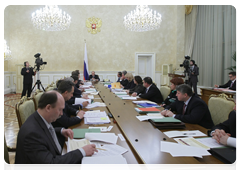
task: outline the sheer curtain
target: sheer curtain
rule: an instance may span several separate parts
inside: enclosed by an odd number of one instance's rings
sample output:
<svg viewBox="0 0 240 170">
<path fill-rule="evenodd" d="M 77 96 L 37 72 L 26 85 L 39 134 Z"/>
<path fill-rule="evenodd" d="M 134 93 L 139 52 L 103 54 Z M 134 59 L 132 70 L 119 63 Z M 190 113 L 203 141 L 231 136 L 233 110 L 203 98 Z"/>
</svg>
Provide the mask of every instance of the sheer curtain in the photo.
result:
<svg viewBox="0 0 240 170">
<path fill-rule="evenodd" d="M 232 56 L 236 50 L 236 9 L 232 6 L 198 6 L 198 14 L 197 18 L 195 38 L 193 48 L 192 57 L 196 62 L 199 68 L 199 81 L 198 85 L 207 86 L 214 86 L 214 84 L 222 84 L 227 82 L 229 78 L 228 77 L 229 70 L 226 70 L 226 68 L 236 64 L 232 61 Z"/>
</svg>

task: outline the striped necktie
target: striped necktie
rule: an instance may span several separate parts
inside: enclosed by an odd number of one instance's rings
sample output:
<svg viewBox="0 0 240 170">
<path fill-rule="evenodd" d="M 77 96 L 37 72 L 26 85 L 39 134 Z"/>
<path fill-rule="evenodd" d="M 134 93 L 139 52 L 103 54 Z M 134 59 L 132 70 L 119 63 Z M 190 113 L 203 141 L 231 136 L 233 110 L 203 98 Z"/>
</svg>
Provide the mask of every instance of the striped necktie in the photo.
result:
<svg viewBox="0 0 240 170">
<path fill-rule="evenodd" d="M 186 110 L 186 106 L 188 105 L 184 104 L 182 114 L 184 115 Z"/>
</svg>

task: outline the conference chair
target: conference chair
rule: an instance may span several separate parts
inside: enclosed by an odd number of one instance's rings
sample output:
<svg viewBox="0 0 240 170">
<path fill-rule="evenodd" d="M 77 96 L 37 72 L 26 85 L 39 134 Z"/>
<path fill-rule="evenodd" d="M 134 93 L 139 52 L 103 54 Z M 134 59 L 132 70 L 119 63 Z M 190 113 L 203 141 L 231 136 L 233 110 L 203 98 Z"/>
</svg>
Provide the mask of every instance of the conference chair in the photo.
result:
<svg viewBox="0 0 240 170">
<path fill-rule="evenodd" d="M 38 89 L 37 89 L 33 96 L 33 98 L 36 110 L 37 110 L 38 106 L 38 102 L 40 98 L 43 93 L 43 91 Z"/>
<path fill-rule="evenodd" d="M 228 119 L 228 116 L 229 114 L 233 109 L 235 105 L 234 99 L 233 98 L 229 98 L 226 94 L 222 93 L 223 94 L 216 95 L 214 94 L 210 95 L 208 103 L 209 110 L 213 121 L 214 125 L 216 125 L 223 122 Z"/>
<path fill-rule="evenodd" d="M 10 161 L 9 152 L 16 152 L 16 148 L 12 148 L 8 146 L 7 147 L 6 141 L 5 134 L 4 137 L 4 159 L 6 163 L 10 164 Z"/>
<path fill-rule="evenodd" d="M 169 87 L 166 85 L 161 85 L 160 90 L 161 93 L 163 97 L 163 101 L 164 100 L 167 98 L 171 91 L 170 87 Z"/>
<path fill-rule="evenodd" d="M 49 91 L 54 89 L 56 86 L 57 85 L 53 85 L 56 83 L 53 82 L 45 88 L 45 91 Z"/>
<path fill-rule="evenodd" d="M 15 109 L 18 121 L 19 127 L 19 129 L 22 125 L 30 115 L 36 111 L 36 110 L 33 98 L 29 97 L 28 99 L 26 96 L 23 96 L 19 102 L 15 105 Z"/>
</svg>

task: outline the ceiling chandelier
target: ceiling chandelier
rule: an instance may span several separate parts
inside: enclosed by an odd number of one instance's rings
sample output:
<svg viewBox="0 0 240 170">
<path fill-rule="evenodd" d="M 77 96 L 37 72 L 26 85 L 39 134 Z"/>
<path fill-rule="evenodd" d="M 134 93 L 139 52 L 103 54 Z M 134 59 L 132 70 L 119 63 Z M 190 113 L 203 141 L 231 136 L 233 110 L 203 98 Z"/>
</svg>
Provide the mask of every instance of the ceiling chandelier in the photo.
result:
<svg viewBox="0 0 240 170">
<path fill-rule="evenodd" d="M 132 11 L 126 16 L 125 15 L 123 23 L 125 27 L 125 28 L 131 31 L 139 32 L 148 31 L 154 30 L 160 28 L 161 21 L 161 14 L 158 13 L 157 14 L 155 10 L 153 15 L 152 9 L 150 9 L 149 10 L 148 5 L 137 5 L 136 10 Z"/>
<path fill-rule="evenodd" d="M 5 39 L 4 42 L 4 60 L 8 60 L 12 59 L 11 55 L 11 51 L 9 50 L 9 46 L 7 46 L 7 43 Z"/>
<path fill-rule="evenodd" d="M 33 13 L 32 14 L 32 21 L 35 28 L 40 29 L 46 31 L 60 31 L 68 29 L 70 25 L 71 21 L 71 17 L 67 14 L 64 11 L 62 14 L 62 10 L 57 7 L 59 6 L 55 5 L 46 5 L 45 7 L 40 9 Z"/>
</svg>

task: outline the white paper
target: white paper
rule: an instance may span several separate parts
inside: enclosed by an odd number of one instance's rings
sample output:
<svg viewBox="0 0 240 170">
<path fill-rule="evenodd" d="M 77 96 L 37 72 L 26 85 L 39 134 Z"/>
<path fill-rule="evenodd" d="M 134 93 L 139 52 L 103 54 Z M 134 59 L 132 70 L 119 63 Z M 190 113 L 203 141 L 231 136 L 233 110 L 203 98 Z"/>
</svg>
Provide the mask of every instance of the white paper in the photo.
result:
<svg viewBox="0 0 240 170">
<path fill-rule="evenodd" d="M 193 137 L 200 136 L 207 136 L 207 135 L 203 133 L 198 130 L 193 130 L 195 131 L 172 131 L 162 132 L 169 137 L 169 138 L 181 136 L 189 136 Z"/>
<path fill-rule="evenodd" d="M 150 119 L 161 119 L 165 117 L 161 115 L 162 116 L 151 116 L 145 115 L 147 116 L 143 115 L 145 116 L 136 116 L 137 119 L 141 121 L 144 121 Z"/>
<path fill-rule="evenodd" d="M 116 95 L 120 98 L 125 97 L 130 97 L 130 96 L 126 94 L 127 95 Z"/>
<path fill-rule="evenodd" d="M 91 99 L 87 99 L 79 98 L 75 98 L 75 104 L 82 104 L 83 102 L 88 101 L 90 105 L 91 103 Z"/>
<path fill-rule="evenodd" d="M 150 101 L 140 100 L 142 101 L 131 101 L 136 104 L 145 103 L 153 104 L 157 104 L 157 103 Z"/>
<path fill-rule="evenodd" d="M 127 92 L 113 92 L 117 95 L 123 95 L 127 94 Z"/>
<path fill-rule="evenodd" d="M 90 94 L 94 95 L 98 95 L 99 92 L 98 91 L 96 92 L 90 92 Z"/>
<path fill-rule="evenodd" d="M 89 111 L 85 112 L 84 116 L 85 118 L 98 117 L 106 117 L 107 115 L 105 111 L 101 112 L 100 113 L 100 109 L 99 111 Z"/>
<path fill-rule="evenodd" d="M 95 102 L 91 104 L 89 104 L 85 107 L 88 109 L 89 109 L 97 107 L 106 107 L 106 104 L 105 103 Z"/>
<path fill-rule="evenodd" d="M 121 141 L 126 141 L 122 134 L 118 134 L 118 138 L 119 137 Z"/>
<path fill-rule="evenodd" d="M 122 99 L 131 100 L 137 100 L 137 97 L 132 97 L 128 96 L 130 97 L 122 97 Z"/>
<path fill-rule="evenodd" d="M 224 147 L 224 145 L 217 143 L 215 139 L 213 139 L 210 137 L 208 138 L 197 138 L 196 140 L 209 147 L 209 148 L 213 148 Z"/>
<path fill-rule="evenodd" d="M 174 138 L 175 142 L 176 141 L 180 144 L 190 146 L 198 147 L 203 148 L 207 150 L 211 149 L 207 146 L 201 143 L 195 139 L 191 137 L 189 138 Z"/>
<path fill-rule="evenodd" d="M 114 126 L 109 126 L 107 130 L 107 131 L 111 131 L 111 130 L 113 127 Z"/>
<path fill-rule="evenodd" d="M 99 141 L 108 143 L 115 144 L 117 143 L 118 136 L 117 136 L 113 133 L 85 133 L 85 138 L 89 140 L 90 141 Z"/>
<path fill-rule="evenodd" d="M 104 116 L 106 117 L 90 117 L 84 118 L 85 125 L 86 124 L 101 124 L 110 123 L 111 122 L 108 116 Z"/>
<path fill-rule="evenodd" d="M 190 146 L 182 145 L 177 143 L 161 141 L 160 143 L 161 145 L 161 151 L 164 152 L 170 153 L 173 157 L 194 157 L 192 156 L 198 157 L 207 156 L 211 155 L 207 150 L 202 148 Z"/>
<path fill-rule="evenodd" d="M 81 140 L 77 139 L 72 139 L 68 138 L 67 147 L 67 152 L 69 152 L 73 150 L 79 149 L 84 146 L 90 144 L 88 140 L 86 139 L 79 139 Z"/>
<path fill-rule="evenodd" d="M 82 160 L 82 164 L 127 164 L 127 162 L 125 158 L 121 155 L 117 155 L 113 156 L 109 156 L 93 157 L 84 157 Z"/>
<path fill-rule="evenodd" d="M 107 132 L 107 130 L 108 132 L 107 127 L 101 127 L 103 126 L 99 127 L 89 127 L 89 129 L 100 129 L 101 132 Z"/>
<path fill-rule="evenodd" d="M 94 95 L 88 95 L 89 100 L 90 99 L 94 99 Z"/>
</svg>

